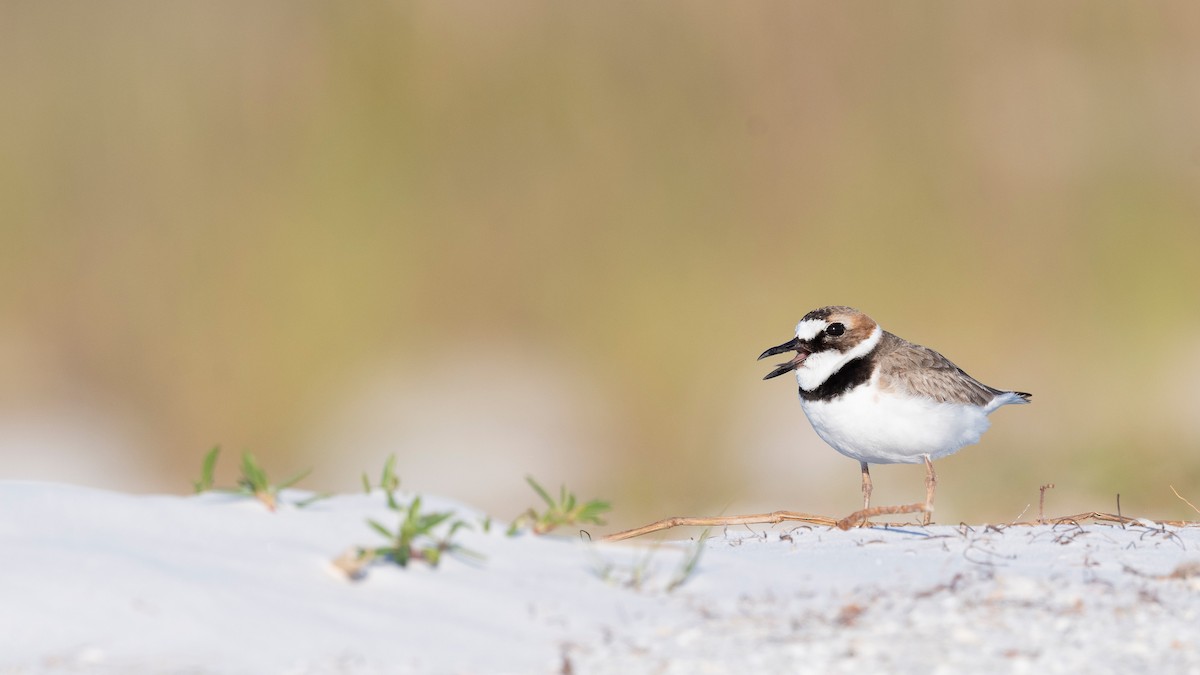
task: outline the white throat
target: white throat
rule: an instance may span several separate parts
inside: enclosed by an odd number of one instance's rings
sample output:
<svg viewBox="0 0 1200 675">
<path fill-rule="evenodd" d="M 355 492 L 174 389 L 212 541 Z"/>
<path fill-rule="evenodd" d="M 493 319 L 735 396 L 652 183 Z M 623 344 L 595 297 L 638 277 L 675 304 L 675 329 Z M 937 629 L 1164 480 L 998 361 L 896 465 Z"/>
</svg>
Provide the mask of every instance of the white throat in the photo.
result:
<svg viewBox="0 0 1200 675">
<path fill-rule="evenodd" d="M 844 366 L 851 361 L 864 356 L 872 351 L 881 340 L 883 332 L 881 327 L 876 325 L 869 337 L 848 351 L 842 352 L 832 349 L 812 354 L 805 359 L 800 368 L 795 371 L 799 387 L 806 391 L 811 391 L 817 388 Z"/>
</svg>

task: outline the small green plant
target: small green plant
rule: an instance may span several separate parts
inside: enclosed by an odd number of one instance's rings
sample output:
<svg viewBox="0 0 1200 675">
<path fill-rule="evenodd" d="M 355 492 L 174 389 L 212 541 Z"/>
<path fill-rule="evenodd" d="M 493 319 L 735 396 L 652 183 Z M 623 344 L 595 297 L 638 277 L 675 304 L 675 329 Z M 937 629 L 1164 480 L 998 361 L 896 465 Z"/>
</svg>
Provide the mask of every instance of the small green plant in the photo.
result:
<svg viewBox="0 0 1200 675">
<path fill-rule="evenodd" d="M 197 494 L 213 489 L 215 467 L 220 451 L 220 446 L 216 445 L 205 456 L 202 463 L 202 468 L 201 477 L 197 480 L 193 482 L 194 490 Z"/>
<path fill-rule="evenodd" d="M 421 513 L 421 499 L 418 495 L 406 508 L 395 509 L 402 512 L 401 522 L 394 531 L 375 520 L 368 518 L 368 524 L 390 542 L 386 545 L 366 550 L 366 554 L 372 558 L 380 558 L 394 562 L 405 568 L 412 559 L 422 561 L 436 568 L 444 553 L 479 556 L 451 540 L 459 529 L 470 526 L 465 522 L 457 519 L 451 520 L 454 512 L 443 512 Z M 435 528 L 448 521 L 448 526 L 443 534 L 439 536 L 434 533 Z"/>
<path fill-rule="evenodd" d="M 471 527 L 467 522 L 453 518 L 453 512 L 423 513 L 421 499 L 418 495 L 406 507 L 399 504 L 390 508 L 401 513 L 401 520 L 395 531 L 373 519 L 367 519 L 367 524 L 387 541 L 385 545 L 373 547 L 353 547 L 334 560 L 333 564 L 353 580 L 364 577 L 368 566 L 378 561 L 392 562 L 406 568 L 413 561 L 423 562 L 434 568 L 438 566 L 445 554 L 480 561 L 485 557 L 452 540 L 460 529 Z M 444 525 L 444 531 L 439 534 L 434 530 Z"/>
<path fill-rule="evenodd" d="M 401 482 L 395 471 L 395 455 L 391 455 L 385 463 L 378 485 L 384 492 L 388 508 L 401 516 L 399 525 L 393 530 L 376 520 L 368 519 L 367 524 L 387 541 L 385 545 L 373 547 L 353 547 L 334 560 L 334 564 L 353 580 L 365 576 L 367 567 L 376 561 L 388 561 L 406 568 L 412 561 L 421 561 L 436 569 L 445 554 L 482 560 L 483 556 L 462 546 L 452 539 L 460 529 L 471 527 L 468 523 L 454 517 L 454 512 L 423 512 L 421 497 L 416 495 L 406 506 L 396 496 Z M 365 471 L 362 477 L 364 491 L 369 494 L 375 489 Z"/>
<path fill-rule="evenodd" d="M 542 513 L 531 507 L 515 519 L 507 532 L 510 536 L 516 534 L 522 527 L 529 526 L 535 534 L 545 534 L 561 526 L 587 524 L 605 525 L 600 516 L 612 508 L 608 502 L 596 499 L 583 503 L 578 502 L 574 494 L 569 492 L 564 485 L 560 487 L 560 494 L 558 500 L 553 499 L 547 491 L 530 476 L 526 476 L 526 481 L 545 503 L 548 508 Z"/>
<path fill-rule="evenodd" d="M 215 491 L 234 493 L 253 497 L 259 500 L 272 512 L 277 509 L 279 492 L 294 485 L 307 476 L 312 470 L 305 470 L 278 484 L 273 484 L 252 453 L 243 453 L 242 458 L 241 472 L 235 488 L 214 488 L 214 473 L 220 450 L 219 446 L 215 446 L 203 457 L 201 478 L 192 483 L 196 493 Z M 329 495 L 317 495 L 295 503 L 299 507 L 304 507 Z"/>
<path fill-rule="evenodd" d="M 276 485 L 271 483 L 267 475 L 252 454 L 243 452 L 241 472 L 238 483 L 240 493 L 252 496 L 262 502 L 270 510 L 274 511 L 277 506 L 279 492 L 297 483 L 310 473 L 312 469 L 303 471 Z"/>
<path fill-rule="evenodd" d="M 381 475 L 378 487 L 384 491 L 388 502 L 388 506 L 394 510 L 398 510 L 398 504 L 395 498 L 395 494 L 400 485 L 400 480 L 398 476 L 395 472 L 395 466 L 396 456 L 392 453 L 385 462 Z M 370 494 L 373 489 L 366 471 L 362 473 L 362 481 L 365 493 Z"/>
</svg>

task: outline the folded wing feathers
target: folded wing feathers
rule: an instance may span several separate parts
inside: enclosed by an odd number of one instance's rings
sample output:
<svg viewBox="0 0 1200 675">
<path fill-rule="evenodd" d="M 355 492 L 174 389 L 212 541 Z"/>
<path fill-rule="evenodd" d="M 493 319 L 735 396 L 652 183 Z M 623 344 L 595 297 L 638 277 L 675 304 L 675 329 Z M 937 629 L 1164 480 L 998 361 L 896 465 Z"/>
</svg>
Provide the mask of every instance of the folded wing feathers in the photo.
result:
<svg viewBox="0 0 1200 675">
<path fill-rule="evenodd" d="M 964 403 L 984 406 L 989 412 L 1003 405 L 1014 403 L 1027 403 L 1032 395 L 1022 392 L 1010 392 L 991 387 L 976 380 L 939 353 L 929 348 L 911 343 L 890 333 L 886 333 L 880 345 L 880 383 L 883 387 L 915 396 L 927 397 L 940 402 Z"/>
</svg>

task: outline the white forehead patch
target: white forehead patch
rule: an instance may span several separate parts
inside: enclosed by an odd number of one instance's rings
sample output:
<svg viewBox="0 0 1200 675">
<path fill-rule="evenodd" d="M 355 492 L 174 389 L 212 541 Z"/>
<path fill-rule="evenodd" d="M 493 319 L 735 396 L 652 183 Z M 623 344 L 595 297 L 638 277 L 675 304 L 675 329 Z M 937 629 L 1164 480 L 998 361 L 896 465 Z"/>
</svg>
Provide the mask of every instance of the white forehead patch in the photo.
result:
<svg viewBox="0 0 1200 675">
<path fill-rule="evenodd" d="M 814 338 L 828 326 L 828 322 L 820 319 L 806 319 L 797 324 L 796 331 L 797 337 L 802 340 L 810 340 Z"/>
</svg>

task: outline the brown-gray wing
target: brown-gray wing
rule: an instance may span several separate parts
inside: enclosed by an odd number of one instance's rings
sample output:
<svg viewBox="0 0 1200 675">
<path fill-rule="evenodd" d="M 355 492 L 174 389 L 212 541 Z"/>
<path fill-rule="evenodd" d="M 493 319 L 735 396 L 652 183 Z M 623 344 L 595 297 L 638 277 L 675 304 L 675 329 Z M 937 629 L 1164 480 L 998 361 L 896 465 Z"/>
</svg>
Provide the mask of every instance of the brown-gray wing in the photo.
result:
<svg viewBox="0 0 1200 675">
<path fill-rule="evenodd" d="M 931 349 L 905 341 L 892 335 L 895 339 L 887 353 L 881 354 L 880 371 L 880 385 L 885 389 L 914 396 L 923 396 L 937 401 L 985 405 L 1003 391 L 988 386 L 976 380 L 939 353 Z"/>
</svg>

